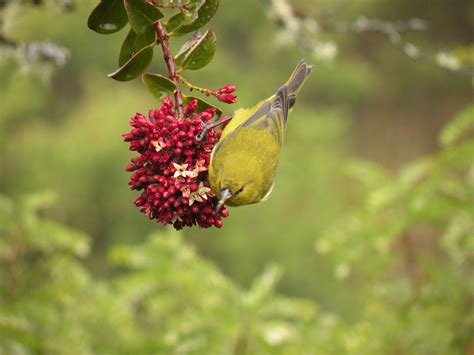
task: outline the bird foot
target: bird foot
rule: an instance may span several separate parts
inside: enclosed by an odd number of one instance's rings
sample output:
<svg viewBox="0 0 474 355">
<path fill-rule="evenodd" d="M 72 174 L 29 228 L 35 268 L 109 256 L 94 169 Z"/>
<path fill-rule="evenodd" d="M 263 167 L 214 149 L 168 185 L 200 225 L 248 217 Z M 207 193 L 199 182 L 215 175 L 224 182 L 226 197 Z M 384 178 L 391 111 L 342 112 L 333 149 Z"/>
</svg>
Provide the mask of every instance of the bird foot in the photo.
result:
<svg viewBox="0 0 474 355">
<path fill-rule="evenodd" d="M 195 137 L 197 142 L 200 142 L 204 140 L 208 133 L 210 129 L 211 129 L 227 122 L 231 120 L 233 116 L 229 116 L 224 118 L 219 121 L 209 125 L 202 123 L 203 127 L 204 127 L 203 131 L 202 131 Z"/>
</svg>

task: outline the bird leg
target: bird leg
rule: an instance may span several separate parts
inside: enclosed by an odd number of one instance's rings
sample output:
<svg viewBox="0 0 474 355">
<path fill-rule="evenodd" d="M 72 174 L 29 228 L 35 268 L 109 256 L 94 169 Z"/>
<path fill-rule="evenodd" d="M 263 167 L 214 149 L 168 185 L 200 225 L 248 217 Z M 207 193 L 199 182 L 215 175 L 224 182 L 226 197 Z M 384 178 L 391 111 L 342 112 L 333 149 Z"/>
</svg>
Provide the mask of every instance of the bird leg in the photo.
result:
<svg viewBox="0 0 474 355">
<path fill-rule="evenodd" d="M 197 135 L 196 136 L 196 140 L 197 142 L 201 142 L 207 135 L 210 129 L 211 129 L 225 123 L 229 121 L 233 118 L 233 116 L 229 116 L 222 119 L 217 122 L 208 125 L 204 123 L 202 123 L 202 124 L 204 128 L 202 132 Z"/>
</svg>

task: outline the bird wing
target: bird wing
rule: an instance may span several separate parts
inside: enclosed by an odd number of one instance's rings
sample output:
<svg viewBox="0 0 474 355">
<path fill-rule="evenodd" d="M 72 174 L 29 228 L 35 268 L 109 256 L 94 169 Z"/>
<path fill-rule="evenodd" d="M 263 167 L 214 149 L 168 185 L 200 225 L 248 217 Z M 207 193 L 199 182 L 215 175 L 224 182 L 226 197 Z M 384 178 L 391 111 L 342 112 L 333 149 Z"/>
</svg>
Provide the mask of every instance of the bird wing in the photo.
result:
<svg viewBox="0 0 474 355">
<path fill-rule="evenodd" d="M 288 116 L 289 107 L 288 88 L 285 84 L 275 95 L 257 105 L 253 108 L 249 109 L 241 109 L 237 111 L 233 118 L 224 130 L 219 141 L 215 146 L 211 155 L 211 159 L 221 151 L 222 147 L 235 139 L 239 133 L 241 128 L 251 128 L 256 130 L 267 130 L 270 135 L 274 138 L 276 143 L 281 146 L 283 142 L 285 128 Z"/>
<path fill-rule="evenodd" d="M 269 104 L 273 98 L 273 96 L 258 103 L 251 108 L 240 108 L 234 113 L 233 117 L 227 125 L 223 131 L 220 140 L 222 142 L 225 138 L 227 136 L 234 132 L 237 128 L 243 125 L 249 118 L 253 117 L 258 114 L 266 113 L 270 107 Z"/>
<path fill-rule="evenodd" d="M 283 137 L 289 109 L 294 106 L 297 94 L 312 71 L 314 66 L 307 64 L 305 60 L 301 60 L 298 64 L 285 85 L 280 88 L 276 94 L 265 100 L 260 102 L 252 108 L 237 110 L 233 116 L 232 120 L 228 124 L 222 133 L 221 141 L 230 136 L 240 127 L 269 127 L 279 132 L 276 136 L 281 140 Z"/>
<path fill-rule="evenodd" d="M 288 115 L 289 106 L 288 91 L 288 87 L 284 84 L 270 100 L 268 100 L 251 115 L 242 125 L 242 127 L 268 130 L 280 145 L 282 143 L 286 126 Z"/>
</svg>

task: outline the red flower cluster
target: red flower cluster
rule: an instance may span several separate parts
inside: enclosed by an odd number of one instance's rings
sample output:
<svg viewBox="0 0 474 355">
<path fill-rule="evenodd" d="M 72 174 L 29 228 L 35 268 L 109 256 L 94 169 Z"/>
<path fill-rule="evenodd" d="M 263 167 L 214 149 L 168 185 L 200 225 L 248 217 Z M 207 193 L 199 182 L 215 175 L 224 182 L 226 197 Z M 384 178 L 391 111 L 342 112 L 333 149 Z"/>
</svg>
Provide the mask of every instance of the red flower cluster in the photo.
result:
<svg viewBox="0 0 474 355">
<path fill-rule="evenodd" d="M 172 224 L 178 230 L 186 226 L 198 225 L 204 228 L 215 226 L 219 228 L 223 225 L 222 218 L 228 217 L 228 210 L 224 207 L 216 214 L 215 209 L 218 201 L 209 187 L 207 172 L 213 147 L 220 137 L 221 133 L 212 129 L 208 130 L 207 139 L 197 143 L 196 137 L 204 130 L 203 124 L 211 124 L 216 109 L 209 109 L 196 115 L 197 102 L 193 101 L 185 109 L 186 120 L 177 120 L 175 113 L 175 109 L 171 100 L 167 97 L 163 101 L 163 106 L 158 110 L 150 110 L 149 119 L 139 113 L 133 117 L 130 124 L 133 128 L 131 132 L 123 136 L 125 141 L 130 143 L 130 150 L 140 152 L 140 157 L 132 158 L 126 170 L 133 173 L 129 184 L 132 190 L 143 191 L 134 204 L 151 219 L 155 219 L 163 225 Z"/>
<path fill-rule="evenodd" d="M 231 104 L 236 103 L 237 96 L 236 96 L 232 94 L 235 90 L 237 88 L 233 85 L 228 85 L 223 88 L 219 89 L 217 92 L 216 91 L 218 100 L 226 103 Z"/>
</svg>

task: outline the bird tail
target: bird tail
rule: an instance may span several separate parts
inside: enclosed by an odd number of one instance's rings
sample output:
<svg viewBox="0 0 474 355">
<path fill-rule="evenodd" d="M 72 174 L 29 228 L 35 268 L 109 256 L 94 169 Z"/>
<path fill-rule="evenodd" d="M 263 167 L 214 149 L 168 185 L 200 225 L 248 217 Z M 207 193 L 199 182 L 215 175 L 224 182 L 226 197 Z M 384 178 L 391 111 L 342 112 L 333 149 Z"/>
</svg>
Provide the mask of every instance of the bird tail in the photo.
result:
<svg viewBox="0 0 474 355">
<path fill-rule="evenodd" d="M 296 99 L 298 93 L 313 69 L 313 65 L 308 65 L 306 61 L 303 58 L 298 64 L 290 77 L 285 85 L 288 87 L 288 92 L 289 108 L 292 108 L 294 106 Z"/>
</svg>

